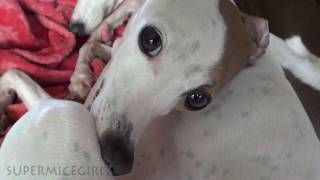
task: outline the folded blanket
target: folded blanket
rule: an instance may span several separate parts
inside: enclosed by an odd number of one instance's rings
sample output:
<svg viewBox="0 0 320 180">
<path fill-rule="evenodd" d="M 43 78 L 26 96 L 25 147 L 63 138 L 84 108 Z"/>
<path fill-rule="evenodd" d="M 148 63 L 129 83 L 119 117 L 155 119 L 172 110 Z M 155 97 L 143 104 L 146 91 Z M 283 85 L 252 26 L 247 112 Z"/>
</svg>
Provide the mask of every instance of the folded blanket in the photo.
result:
<svg viewBox="0 0 320 180">
<path fill-rule="evenodd" d="M 53 96 L 59 98 L 64 98 L 68 91 L 68 86 L 70 77 L 74 69 L 76 60 L 78 55 L 77 52 L 85 40 L 85 38 L 78 39 L 70 32 L 67 29 L 76 0 L 0 0 L 0 76 L 5 72 L 13 68 L 19 69 L 25 72 L 29 75 L 43 87 Z M 17 99 L 16 103 L 8 107 L 6 111 L 11 120 L 7 129 L 26 112 L 26 108 Z M 101 60 L 95 59 L 91 66 L 97 78 L 104 66 Z M 5 134 L 5 132 L 0 135 L 0 145 Z"/>
</svg>

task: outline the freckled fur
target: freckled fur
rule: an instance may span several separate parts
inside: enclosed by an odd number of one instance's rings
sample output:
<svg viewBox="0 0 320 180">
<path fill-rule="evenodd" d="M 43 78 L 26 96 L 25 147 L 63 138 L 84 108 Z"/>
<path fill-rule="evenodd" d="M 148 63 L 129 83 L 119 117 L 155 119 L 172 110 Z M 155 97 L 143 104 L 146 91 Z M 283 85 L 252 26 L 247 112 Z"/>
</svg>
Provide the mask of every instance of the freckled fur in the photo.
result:
<svg viewBox="0 0 320 180">
<path fill-rule="evenodd" d="M 179 100 L 178 95 L 185 91 L 216 79 L 219 85 L 231 80 L 240 69 L 225 65 L 233 63 L 221 59 L 226 56 L 226 48 L 239 47 L 225 41 L 226 34 L 230 33 L 228 22 L 220 10 L 219 0 L 205 0 L 204 4 L 189 0 L 183 2 L 166 0 L 160 1 L 149 0 L 129 24 L 123 40 L 114 54 L 114 59 L 102 77 L 107 78 L 104 86 L 92 105 L 91 111 L 97 119 L 98 136 L 113 125 L 110 121 L 117 115 L 123 120 L 132 122 L 135 131 L 132 139 L 136 141 L 137 153 L 144 152 L 144 156 L 137 156 L 136 161 L 142 163 L 125 177 L 114 177 L 119 180 L 146 179 L 158 180 L 169 179 L 177 180 L 183 177 L 189 179 L 220 179 L 241 180 L 269 178 L 271 165 L 278 164 L 279 169 L 271 174 L 274 180 L 283 180 L 285 176 L 293 180 L 313 180 L 320 176 L 315 169 L 320 169 L 320 159 L 315 156 L 320 154 L 320 146 L 304 111 L 293 91 L 285 79 L 280 68 L 275 62 L 280 59 L 279 52 L 271 48 L 255 66 L 242 72 L 232 81 L 222 88 L 226 91 L 215 92 L 215 103 L 200 112 L 173 111 Z M 33 152 L 39 136 L 42 131 L 31 131 L 35 138 L 31 138 L 29 128 L 39 127 L 42 129 L 49 128 L 48 136 L 61 135 L 45 147 L 43 143 L 39 144 L 47 149 L 38 149 L 37 155 L 46 152 L 40 156 L 51 155 L 86 164 L 86 152 L 90 153 L 90 162 L 102 163 L 92 116 L 79 104 L 58 100 L 47 99 L 31 109 L 24 117 L 35 121 L 34 127 L 31 121 L 19 121 L 9 135 L 0 151 L 0 163 L 13 162 L 10 158 L 16 146 L 9 143 L 19 142 L 29 148 L 18 150 L 22 160 L 30 162 L 25 153 Z M 166 37 L 171 46 L 186 48 L 196 39 L 201 42 L 200 50 L 189 56 L 187 61 L 178 58 L 179 52 L 169 50 L 154 59 L 155 63 L 146 60 L 136 46 L 136 38 L 142 26 L 151 21 L 166 29 Z M 204 70 L 193 75 L 191 79 L 185 79 L 185 70 L 198 60 Z M 153 14 L 158 11 L 165 12 L 164 16 L 170 16 L 172 26 L 166 25 L 161 17 Z M 192 12 L 197 12 L 197 16 L 190 16 L 186 24 L 176 22 Z M 294 152 L 291 159 L 283 158 L 284 149 Z M 222 75 L 220 71 L 212 72 L 218 64 L 229 73 Z M 181 35 L 170 32 L 172 27 L 186 30 Z M 235 8 L 227 4 L 225 13 L 236 14 Z M 255 110 L 248 117 L 242 118 L 241 113 L 248 109 Z M 271 93 L 266 96 L 259 90 L 267 85 Z M 73 152 L 75 142 L 79 142 L 80 154 Z M 283 42 L 272 36 L 272 46 Z M 59 158 L 51 158 L 44 161 L 51 163 L 59 162 Z M 165 147 L 167 156 L 161 156 L 160 149 Z M 234 66 L 239 67 L 247 60 L 244 58 Z M 111 107 L 106 110 L 105 106 L 108 99 Z M 202 137 L 204 131 L 210 132 L 206 138 Z M 252 156 L 263 160 L 261 161 L 252 161 Z M 196 162 L 202 163 L 194 172 Z M 300 58 L 290 54 L 285 54 L 291 58 Z M 213 17 L 216 24 L 209 25 Z M 30 93 L 37 87 L 32 84 Z M 248 89 L 256 89 L 255 93 L 248 91 Z M 198 26 L 198 31 L 189 31 Z M 64 153 L 54 151 L 56 147 Z M 269 77 L 268 83 L 262 76 Z M 239 16 L 236 21 L 240 27 Z M 290 108 L 295 110 L 295 115 L 291 112 Z M 287 53 L 283 47 L 281 53 Z M 303 136 L 303 141 L 296 141 Z M 289 108 L 278 108 L 284 105 Z M 223 119 L 217 117 L 223 114 Z M 37 94 L 42 91 L 33 91 Z M 19 137 L 29 137 L 24 139 Z"/>
</svg>

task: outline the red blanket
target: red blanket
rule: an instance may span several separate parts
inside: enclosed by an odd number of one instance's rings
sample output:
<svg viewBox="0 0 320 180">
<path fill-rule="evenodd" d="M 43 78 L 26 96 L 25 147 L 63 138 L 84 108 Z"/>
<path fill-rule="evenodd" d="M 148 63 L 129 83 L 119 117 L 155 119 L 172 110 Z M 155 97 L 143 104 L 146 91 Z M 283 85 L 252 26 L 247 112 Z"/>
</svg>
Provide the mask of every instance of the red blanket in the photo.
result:
<svg viewBox="0 0 320 180">
<path fill-rule="evenodd" d="M 74 35 L 67 30 L 68 26 L 76 0 L 45 0 L 41 1 L 37 0 L 0 0 L 0 76 L 9 69 L 16 68 L 22 70 L 28 74 L 43 87 L 53 96 L 59 98 L 64 98 L 68 91 L 69 80 L 74 68 L 79 48 L 83 43 L 85 39 L 76 39 Z M 6 131 L 0 134 L 0 145 L 3 140 L 5 133 L 9 130 L 11 125 L 27 111 L 24 105 L 18 102 L 8 107 L 6 111 L 10 118 L 10 123 Z M 103 63 L 97 59 L 90 64 L 97 77 L 104 67 Z M 116 34 L 122 33 L 120 29 Z"/>
</svg>

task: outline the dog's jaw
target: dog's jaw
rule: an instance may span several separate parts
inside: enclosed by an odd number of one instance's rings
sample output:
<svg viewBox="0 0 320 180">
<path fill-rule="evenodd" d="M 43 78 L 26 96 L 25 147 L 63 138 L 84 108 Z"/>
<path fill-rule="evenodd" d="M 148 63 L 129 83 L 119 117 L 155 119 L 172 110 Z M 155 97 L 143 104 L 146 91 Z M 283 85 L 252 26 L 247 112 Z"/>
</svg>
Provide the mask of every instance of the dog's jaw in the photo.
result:
<svg viewBox="0 0 320 180">
<path fill-rule="evenodd" d="M 72 17 L 70 24 L 70 30 L 78 35 L 88 35 L 92 33 L 98 26 L 107 15 L 108 15 L 124 1 L 125 0 L 79 0 L 77 3 L 74 11 Z"/>
</svg>

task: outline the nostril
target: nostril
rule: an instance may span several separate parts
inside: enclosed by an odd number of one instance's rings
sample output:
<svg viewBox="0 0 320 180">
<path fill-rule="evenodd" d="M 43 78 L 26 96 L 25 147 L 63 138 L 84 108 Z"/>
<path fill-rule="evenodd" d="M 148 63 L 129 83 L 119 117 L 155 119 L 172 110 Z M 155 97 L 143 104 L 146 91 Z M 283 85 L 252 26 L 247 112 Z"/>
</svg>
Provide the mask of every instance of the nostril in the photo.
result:
<svg viewBox="0 0 320 180">
<path fill-rule="evenodd" d="M 77 22 L 72 22 L 69 27 L 69 30 L 79 36 L 84 35 L 85 33 L 85 27 L 84 23 L 80 22 L 75 21 Z"/>
<path fill-rule="evenodd" d="M 132 168 L 134 159 L 133 143 L 130 141 L 128 137 L 124 137 L 119 135 L 120 134 L 113 133 L 115 134 L 110 134 L 106 135 L 102 138 L 101 145 L 102 153 L 102 157 L 105 162 L 105 163 L 109 165 L 114 176 L 118 176 L 126 174 L 130 172 Z"/>
</svg>

